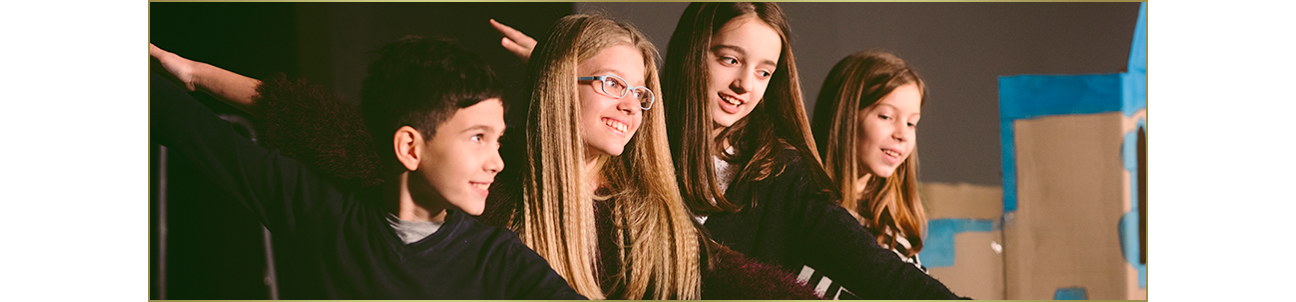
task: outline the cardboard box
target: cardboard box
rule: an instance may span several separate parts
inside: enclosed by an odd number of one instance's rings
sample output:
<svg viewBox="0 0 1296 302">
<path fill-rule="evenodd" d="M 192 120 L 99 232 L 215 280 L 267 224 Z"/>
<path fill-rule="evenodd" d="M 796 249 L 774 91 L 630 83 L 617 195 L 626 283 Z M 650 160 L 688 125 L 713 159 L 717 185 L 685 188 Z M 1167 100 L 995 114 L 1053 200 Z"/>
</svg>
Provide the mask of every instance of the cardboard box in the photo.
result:
<svg viewBox="0 0 1296 302">
<path fill-rule="evenodd" d="M 982 300 L 1005 300 L 1003 245 L 1003 233 L 999 223 L 1002 212 L 1002 188 L 969 184 L 929 183 L 919 183 L 919 193 L 929 220 L 923 250 L 918 256 L 934 278 L 938 279 L 956 294 Z"/>
</svg>

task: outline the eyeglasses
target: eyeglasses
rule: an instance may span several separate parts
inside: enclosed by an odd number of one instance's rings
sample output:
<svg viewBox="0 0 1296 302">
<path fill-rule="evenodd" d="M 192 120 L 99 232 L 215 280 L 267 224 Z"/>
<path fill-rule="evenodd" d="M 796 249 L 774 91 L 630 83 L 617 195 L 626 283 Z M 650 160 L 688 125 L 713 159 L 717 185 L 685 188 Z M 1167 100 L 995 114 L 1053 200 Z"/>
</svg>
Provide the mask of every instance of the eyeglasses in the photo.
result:
<svg viewBox="0 0 1296 302">
<path fill-rule="evenodd" d="M 641 109 L 649 111 L 655 100 L 654 96 L 651 90 L 643 86 L 631 87 L 627 84 L 627 81 L 620 77 L 612 74 L 602 76 L 584 77 L 577 77 L 578 81 L 601 81 L 600 90 L 606 95 L 617 98 L 623 98 L 631 93 L 639 101 Z"/>
</svg>

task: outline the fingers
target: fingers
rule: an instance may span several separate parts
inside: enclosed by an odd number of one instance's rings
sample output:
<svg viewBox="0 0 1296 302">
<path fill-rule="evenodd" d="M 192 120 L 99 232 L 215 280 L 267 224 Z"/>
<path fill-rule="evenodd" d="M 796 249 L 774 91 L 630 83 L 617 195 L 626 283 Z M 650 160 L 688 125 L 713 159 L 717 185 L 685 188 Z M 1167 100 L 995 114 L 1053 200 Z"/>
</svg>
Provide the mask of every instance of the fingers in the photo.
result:
<svg viewBox="0 0 1296 302">
<path fill-rule="evenodd" d="M 513 28 L 498 22 L 491 18 L 490 22 L 493 27 L 507 38 L 516 44 L 527 49 L 532 49 L 536 44 L 536 40 Z"/>
<path fill-rule="evenodd" d="M 501 40 L 501 44 L 504 48 L 520 57 L 525 57 L 529 55 L 532 49 L 518 44 L 514 41 L 506 37 Z"/>
<path fill-rule="evenodd" d="M 517 30 L 492 19 L 489 21 L 495 29 L 505 36 L 501 41 L 501 45 L 507 50 L 513 53 L 524 62 L 528 61 L 531 53 L 537 43 L 537 41 Z"/>
<path fill-rule="evenodd" d="M 149 55 L 152 57 L 156 58 L 161 59 L 162 55 L 166 54 L 167 52 L 166 51 L 159 48 L 153 44 L 149 42 Z"/>
</svg>

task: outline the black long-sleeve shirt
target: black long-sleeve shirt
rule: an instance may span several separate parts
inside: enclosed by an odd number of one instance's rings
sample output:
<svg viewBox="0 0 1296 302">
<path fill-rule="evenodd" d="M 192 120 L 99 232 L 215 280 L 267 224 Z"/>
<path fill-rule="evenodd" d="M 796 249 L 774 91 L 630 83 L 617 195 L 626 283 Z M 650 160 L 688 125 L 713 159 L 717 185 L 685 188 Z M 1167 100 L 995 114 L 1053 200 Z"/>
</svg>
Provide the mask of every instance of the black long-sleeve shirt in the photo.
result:
<svg viewBox="0 0 1296 302">
<path fill-rule="evenodd" d="M 739 202 L 756 198 L 755 205 L 748 205 L 737 213 L 712 213 L 704 224 L 716 241 L 759 261 L 779 265 L 791 272 L 797 272 L 807 265 L 822 273 L 864 299 L 960 299 L 945 286 L 913 265 L 900 260 L 891 250 L 878 245 L 874 236 L 863 228 L 858 221 L 843 208 L 833 202 L 835 195 L 818 190 L 811 180 L 811 170 L 794 149 L 781 150 L 774 161 L 783 165 L 781 173 L 759 181 L 731 184 L 726 191 L 726 199 Z"/>
<path fill-rule="evenodd" d="M 333 184 L 333 179 L 318 175 L 299 162 L 257 145 L 234 132 L 229 123 L 218 118 L 184 91 L 154 74 L 150 89 L 151 138 L 174 152 L 184 154 L 216 186 L 228 194 L 231 200 L 245 207 L 274 234 L 274 239 L 289 247 L 287 270 L 280 270 L 282 295 L 291 299 L 583 299 L 537 254 L 523 245 L 514 233 L 505 229 L 484 225 L 460 211 L 450 211 L 440 229 L 422 240 L 407 245 L 400 240 L 384 218 L 385 212 L 378 205 L 380 195 L 376 188 L 354 189 Z"/>
</svg>

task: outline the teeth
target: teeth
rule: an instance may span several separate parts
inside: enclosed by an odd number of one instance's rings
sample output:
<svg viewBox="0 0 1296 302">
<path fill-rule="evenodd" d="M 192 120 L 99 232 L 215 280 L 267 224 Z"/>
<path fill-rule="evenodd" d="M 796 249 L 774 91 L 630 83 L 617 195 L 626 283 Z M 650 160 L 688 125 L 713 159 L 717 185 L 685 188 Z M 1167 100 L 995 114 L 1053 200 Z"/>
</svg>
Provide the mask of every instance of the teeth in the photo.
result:
<svg viewBox="0 0 1296 302">
<path fill-rule="evenodd" d="M 604 119 L 605 125 L 606 125 L 613 128 L 618 131 L 624 133 L 627 131 L 628 125 L 625 124 L 611 119 Z"/>
<path fill-rule="evenodd" d="M 489 189 L 489 184 L 481 183 L 473 183 L 472 185 L 477 188 L 485 191 Z"/>
<path fill-rule="evenodd" d="M 721 99 L 726 102 L 734 106 L 740 106 L 742 103 L 736 99 L 728 96 L 722 95 L 721 94 Z"/>
<path fill-rule="evenodd" d="M 883 149 L 884 153 L 890 156 L 897 157 L 899 157 L 899 153 L 891 150 L 887 150 Z"/>
</svg>

